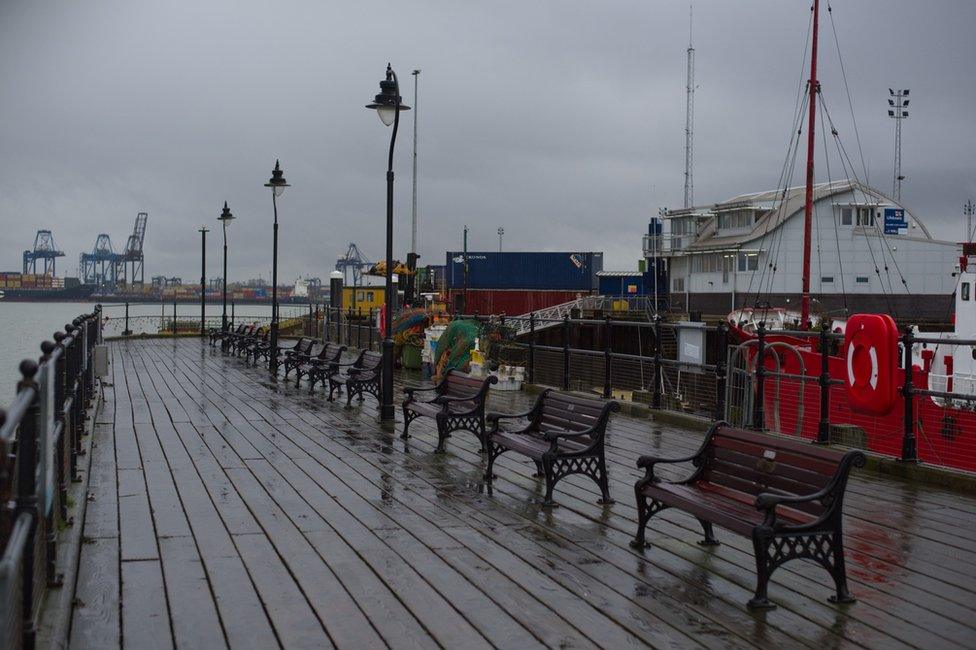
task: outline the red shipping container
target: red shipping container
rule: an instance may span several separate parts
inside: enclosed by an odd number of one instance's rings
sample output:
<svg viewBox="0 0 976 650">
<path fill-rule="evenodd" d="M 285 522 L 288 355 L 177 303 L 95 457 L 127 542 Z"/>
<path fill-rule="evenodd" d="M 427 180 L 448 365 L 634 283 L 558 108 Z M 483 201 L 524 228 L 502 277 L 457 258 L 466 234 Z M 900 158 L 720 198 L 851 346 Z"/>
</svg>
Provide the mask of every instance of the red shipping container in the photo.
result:
<svg viewBox="0 0 976 650">
<path fill-rule="evenodd" d="M 477 289 L 469 289 L 467 293 L 467 304 L 464 311 L 469 314 L 519 316 L 538 310 L 575 300 L 590 293 L 588 292 L 551 290 Z M 460 297 L 464 294 L 463 290 L 449 290 L 449 297 L 451 308 L 459 304 Z"/>
</svg>

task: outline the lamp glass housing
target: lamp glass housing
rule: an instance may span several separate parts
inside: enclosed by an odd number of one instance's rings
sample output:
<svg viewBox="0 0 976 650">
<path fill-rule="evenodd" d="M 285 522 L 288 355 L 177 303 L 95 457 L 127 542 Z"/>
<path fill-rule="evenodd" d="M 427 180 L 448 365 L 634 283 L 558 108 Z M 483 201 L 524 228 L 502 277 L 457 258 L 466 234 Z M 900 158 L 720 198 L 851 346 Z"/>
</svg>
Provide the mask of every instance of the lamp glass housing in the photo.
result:
<svg viewBox="0 0 976 650">
<path fill-rule="evenodd" d="M 377 106 L 376 111 L 380 119 L 385 126 L 389 126 L 393 124 L 396 114 L 396 109 L 392 106 Z"/>
</svg>

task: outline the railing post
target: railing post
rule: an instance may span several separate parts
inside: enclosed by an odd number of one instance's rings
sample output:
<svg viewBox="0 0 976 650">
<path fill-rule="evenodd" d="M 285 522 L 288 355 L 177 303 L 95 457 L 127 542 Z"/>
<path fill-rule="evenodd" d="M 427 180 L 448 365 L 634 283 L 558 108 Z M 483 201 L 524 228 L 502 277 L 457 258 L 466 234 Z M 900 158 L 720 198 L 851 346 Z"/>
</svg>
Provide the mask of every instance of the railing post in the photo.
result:
<svg viewBox="0 0 976 650">
<path fill-rule="evenodd" d="M 829 397 L 830 385 L 829 360 L 829 341 L 830 323 L 824 320 L 821 325 L 819 344 L 821 359 L 821 371 L 818 383 L 820 391 L 820 414 L 816 444 L 828 444 L 830 440 Z"/>
<path fill-rule="evenodd" d="M 528 360 L 528 380 L 530 384 L 535 384 L 535 378 L 534 372 L 535 368 L 535 317 L 533 311 L 529 316 L 529 331 L 530 335 L 529 339 Z"/>
<path fill-rule="evenodd" d="M 370 306 L 368 309 L 368 349 L 371 350 L 373 349 L 374 320 L 373 310 Z"/>
<path fill-rule="evenodd" d="M 235 308 L 236 304 L 235 301 L 231 301 L 231 309 L 230 326 L 230 330 L 233 331 L 236 326 L 235 323 Z"/>
<path fill-rule="evenodd" d="M 360 305 L 357 308 L 357 348 L 362 350 L 362 310 Z"/>
<path fill-rule="evenodd" d="M 904 430 L 901 461 L 906 462 L 918 462 L 917 447 L 917 442 L 914 430 L 913 395 L 913 375 L 912 352 L 914 337 L 909 326 L 905 331 L 902 341 L 903 345 L 903 367 L 905 375 L 905 381 L 902 389 L 905 404 L 904 417 Z"/>
<path fill-rule="evenodd" d="M 125 327 L 123 332 L 123 336 L 128 336 L 132 334 L 130 327 L 129 318 L 129 303 L 127 300 L 125 303 Z"/>
<path fill-rule="evenodd" d="M 655 316 L 654 324 L 655 344 L 652 398 L 652 408 L 657 409 L 661 409 L 662 403 L 661 384 L 662 336 L 661 316 Z"/>
<path fill-rule="evenodd" d="M 307 335 L 314 338 L 316 334 L 313 329 L 313 310 L 311 301 L 308 306 L 309 311 L 308 320 Z"/>
<path fill-rule="evenodd" d="M 177 334 L 177 301 L 174 297 L 173 306 L 173 320 L 172 324 L 173 334 L 174 338 Z"/>
<path fill-rule="evenodd" d="M 603 397 L 609 399 L 612 395 L 612 388 L 611 383 L 612 379 L 611 372 L 611 349 L 612 341 L 611 330 L 612 326 L 611 322 L 611 318 L 608 314 L 605 318 L 604 345 L 604 382 Z"/>
<path fill-rule="evenodd" d="M 571 370 L 570 355 L 570 326 L 568 313 L 563 316 L 563 390 L 569 391 L 570 385 L 570 374 Z"/>
<path fill-rule="evenodd" d="M 55 365 L 50 362 L 51 355 L 58 347 L 53 341 L 43 341 L 40 346 L 42 353 L 39 370 L 45 369 L 45 384 L 38 384 L 39 398 L 39 414 L 41 422 L 38 428 L 45 446 L 38 445 L 38 457 L 46 459 L 43 463 L 43 471 L 38 473 L 38 484 L 44 484 L 43 496 L 37 491 L 39 508 L 38 521 L 43 518 L 45 522 L 46 575 L 48 587 L 61 586 L 62 580 L 57 576 L 56 565 L 56 544 L 58 533 L 57 521 L 68 522 L 66 483 L 59 479 L 64 475 L 63 465 L 52 465 L 64 456 L 55 449 L 50 465 L 46 458 L 46 445 L 51 444 L 56 420 L 63 404 L 61 400 L 62 382 L 56 370 L 64 367 L 60 363 Z M 57 485 L 51 486 L 47 485 L 47 476 L 50 472 L 59 478 Z M 50 512 L 46 511 L 49 498 L 52 504 Z M 63 434 L 57 447 L 63 447 Z M 48 379 L 51 372 L 55 373 L 53 378 Z M 57 490 L 57 498 L 55 498 L 53 490 Z M 47 394 L 53 388 L 53 395 Z M 52 493 L 47 492 L 50 486 Z"/>
<path fill-rule="evenodd" d="M 35 578 L 34 574 L 35 562 L 36 537 L 38 529 L 38 514 L 36 486 L 37 448 L 39 403 L 39 388 L 34 378 L 38 370 L 38 364 L 31 360 L 23 360 L 20 365 L 22 378 L 17 387 L 17 392 L 29 389 L 34 390 L 30 405 L 21 422 L 17 441 L 18 469 L 16 504 L 17 516 L 24 512 L 30 516 L 32 523 L 23 558 L 22 606 L 23 622 L 23 647 L 33 648 L 36 633 L 35 616 L 33 609 Z"/>
<path fill-rule="evenodd" d="M 727 376 L 727 370 L 726 366 L 728 350 L 728 325 L 723 321 L 718 324 L 717 329 L 717 354 L 715 366 L 716 386 L 716 408 L 714 416 L 715 420 L 723 420 L 725 415 L 725 396 Z"/>
<path fill-rule="evenodd" d="M 55 365 L 55 415 L 62 423 L 62 434 L 55 449 L 55 462 L 58 468 L 59 512 L 62 520 L 67 520 L 67 505 L 66 501 L 69 477 L 71 473 L 70 464 L 70 451 L 67 445 L 67 439 L 70 434 L 70 414 L 64 410 L 69 388 L 68 379 L 68 353 L 63 342 L 66 337 L 66 333 L 58 331 L 53 334 L 55 345 L 61 348 L 61 353 Z"/>
<path fill-rule="evenodd" d="M 352 345 L 352 340 L 351 336 L 352 332 L 352 317 L 353 311 L 351 305 L 348 310 L 346 322 L 347 336 L 347 345 L 350 346 Z"/>
<path fill-rule="evenodd" d="M 764 431 L 765 367 L 764 369 L 766 348 L 765 336 L 766 334 L 765 321 L 760 321 L 757 329 L 758 339 L 757 362 L 755 376 L 756 374 L 756 392 L 753 407 L 753 428 Z"/>
</svg>

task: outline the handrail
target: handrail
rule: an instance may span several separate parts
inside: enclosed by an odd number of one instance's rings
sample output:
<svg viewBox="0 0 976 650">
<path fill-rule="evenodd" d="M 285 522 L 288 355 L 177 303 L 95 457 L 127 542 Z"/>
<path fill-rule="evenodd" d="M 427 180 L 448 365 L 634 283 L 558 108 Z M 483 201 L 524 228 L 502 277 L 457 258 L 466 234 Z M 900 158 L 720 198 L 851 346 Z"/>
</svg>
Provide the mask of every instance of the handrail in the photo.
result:
<svg viewBox="0 0 976 650">
<path fill-rule="evenodd" d="M 0 535 L 0 599 L 7 627 L 0 627 L 0 648 L 33 647 L 38 627 L 40 608 L 49 585 L 57 585 L 57 531 L 69 521 L 67 487 L 78 475 L 78 457 L 82 452 L 82 436 L 95 391 L 94 350 L 102 341 L 102 310 L 99 304 L 92 313 L 81 315 L 40 345 L 42 356 L 36 361 L 27 358 L 18 365 L 21 376 L 14 399 L 7 410 L 0 409 Z"/>
</svg>

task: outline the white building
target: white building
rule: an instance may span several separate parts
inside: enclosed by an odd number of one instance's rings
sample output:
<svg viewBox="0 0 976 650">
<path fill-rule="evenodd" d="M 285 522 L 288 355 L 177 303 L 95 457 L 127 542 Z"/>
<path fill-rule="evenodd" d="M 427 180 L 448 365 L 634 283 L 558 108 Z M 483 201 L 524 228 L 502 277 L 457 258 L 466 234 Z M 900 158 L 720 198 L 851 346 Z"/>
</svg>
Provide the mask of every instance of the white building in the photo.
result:
<svg viewBox="0 0 976 650">
<path fill-rule="evenodd" d="M 811 292 L 814 311 L 885 312 L 897 317 L 944 321 L 950 314 L 955 283 L 954 270 L 962 250 L 959 244 L 934 239 L 922 222 L 909 210 L 878 190 L 846 180 L 814 186 L 814 216 L 811 233 Z M 666 215 L 663 255 L 668 259 L 672 307 L 718 315 L 766 300 L 771 306 L 798 308 L 801 294 L 805 187 L 742 195 L 716 205 L 676 210 Z M 645 250 L 651 244 L 645 237 Z"/>
</svg>

